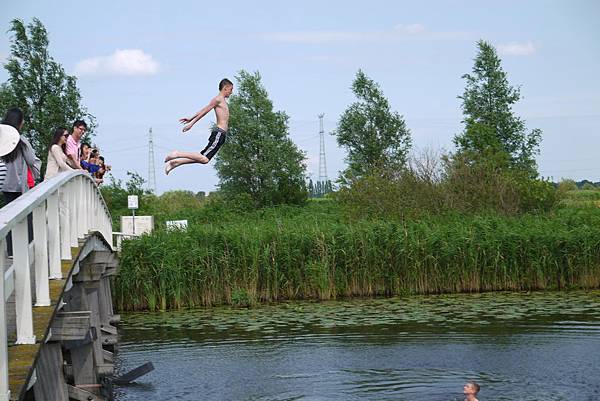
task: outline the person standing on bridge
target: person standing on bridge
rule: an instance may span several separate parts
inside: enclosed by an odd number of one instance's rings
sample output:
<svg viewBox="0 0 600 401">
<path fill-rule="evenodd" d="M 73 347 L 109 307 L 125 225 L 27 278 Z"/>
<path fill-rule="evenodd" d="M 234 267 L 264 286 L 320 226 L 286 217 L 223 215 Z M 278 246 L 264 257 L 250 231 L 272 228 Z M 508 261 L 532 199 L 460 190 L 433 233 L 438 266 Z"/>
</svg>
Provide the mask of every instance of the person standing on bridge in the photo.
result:
<svg viewBox="0 0 600 401">
<path fill-rule="evenodd" d="M 66 147 L 66 153 L 69 158 L 69 162 L 73 168 L 78 169 L 82 169 L 80 162 L 81 160 L 81 139 L 87 130 L 87 124 L 82 120 L 77 120 L 73 123 L 72 130 L 72 134 L 67 138 Z"/>
<path fill-rule="evenodd" d="M 55 130 L 49 147 L 45 177 L 44 179 L 47 180 L 64 171 L 75 171 L 72 167 L 67 164 L 68 157 L 65 152 L 66 150 L 66 143 L 69 133 L 67 129 L 62 127 Z"/>
<path fill-rule="evenodd" d="M 24 116 L 22 111 L 18 108 L 13 108 L 8 110 L 1 124 L 8 126 L 3 128 L 3 132 L 10 131 L 13 138 L 18 138 L 18 141 L 2 142 L 9 145 L 8 151 L 2 157 L 7 169 L 6 176 L 2 190 L 7 203 L 12 201 L 22 194 L 29 190 L 27 183 L 28 168 L 32 173 L 35 180 L 40 179 L 40 174 L 41 160 L 36 156 L 32 146 L 27 139 L 19 134 L 24 124 Z"/>
<path fill-rule="evenodd" d="M 30 189 L 28 183 L 28 170 L 36 181 L 40 176 L 41 160 L 36 156 L 32 146 L 26 138 L 19 133 L 23 126 L 24 122 L 24 113 L 18 108 L 11 108 L 6 112 L 5 116 L 0 125 L 0 154 L 2 159 L 6 165 L 6 175 L 2 189 L 3 195 L 7 204 L 13 201 Z M 33 232 L 32 215 L 27 215 L 29 232 L 29 243 L 33 238 Z M 8 255 L 12 257 L 12 237 L 7 235 L 7 245 Z"/>
<path fill-rule="evenodd" d="M 215 155 L 225 141 L 228 129 L 229 111 L 227 100 L 233 92 L 233 83 L 228 79 L 222 79 L 219 84 L 219 94 L 212 99 L 207 105 L 190 118 L 181 118 L 180 122 L 184 124 L 183 131 L 184 133 L 188 131 L 203 117 L 211 110 L 215 111 L 217 121 L 216 125 L 211 132 L 207 146 L 200 152 L 187 152 L 174 150 L 167 155 L 165 159 L 165 172 L 167 175 L 175 168 L 181 165 L 194 163 L 207 164 Z"/>
</svg>

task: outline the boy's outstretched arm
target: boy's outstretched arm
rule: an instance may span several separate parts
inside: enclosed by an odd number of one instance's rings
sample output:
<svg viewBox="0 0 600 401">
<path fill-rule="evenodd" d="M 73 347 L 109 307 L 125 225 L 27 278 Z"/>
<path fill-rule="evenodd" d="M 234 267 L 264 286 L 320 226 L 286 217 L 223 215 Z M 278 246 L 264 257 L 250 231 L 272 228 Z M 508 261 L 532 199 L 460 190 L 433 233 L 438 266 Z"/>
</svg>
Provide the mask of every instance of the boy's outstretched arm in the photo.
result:
<svg viewBox="0 0 600 401">
<path fill-rule="evenodd" d="M 186 132 L 192 128 L 194 124 L 207 114 L 211 110 L 218 106 L 219 102 L 215 97 L 209 103 L 209 104 L 196 113 L 193 117 L 189 118 L 181 118 L 179 121 L 184 124 L 187 124 L 183 128 L 183 132 Z"/>
</svg>

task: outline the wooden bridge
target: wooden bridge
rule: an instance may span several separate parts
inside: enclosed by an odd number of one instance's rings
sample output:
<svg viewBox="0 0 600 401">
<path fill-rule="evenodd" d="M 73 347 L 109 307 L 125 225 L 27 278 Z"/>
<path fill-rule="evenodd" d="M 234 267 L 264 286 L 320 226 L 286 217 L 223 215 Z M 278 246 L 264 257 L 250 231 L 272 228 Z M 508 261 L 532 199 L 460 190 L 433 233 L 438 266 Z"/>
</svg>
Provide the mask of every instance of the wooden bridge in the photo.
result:
<svg viewBox="0 0 600 401">
<path fill-rule="evenodd" d="M 112 245 L 112 226 L 110 213 L 96 185 L 88 174 L 81 172 L 64 172 L 37 186 L 0 210 L 0 294 L 0 401 L 17 400 L 55 401 L 82 400 L 105 400 L 108 383 L 107 377 L 113 374 L 113 346 L 117 340 L 115 324 L 119 318 L 113 314 L 110 277 L 116 274 L 118 265 Z M 7 254 L 7 242 L 12 242 L 12 255 Z"/>
</svg>

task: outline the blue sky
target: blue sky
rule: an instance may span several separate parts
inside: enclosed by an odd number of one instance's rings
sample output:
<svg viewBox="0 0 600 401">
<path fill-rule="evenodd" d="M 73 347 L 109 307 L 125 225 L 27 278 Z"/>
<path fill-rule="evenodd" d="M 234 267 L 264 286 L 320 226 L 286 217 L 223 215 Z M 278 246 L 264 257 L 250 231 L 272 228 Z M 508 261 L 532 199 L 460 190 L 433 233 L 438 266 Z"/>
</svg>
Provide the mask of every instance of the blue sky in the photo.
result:
<svg viewBox="0 0 600 401">
<path fill-rule="evenodd" d="M 600 23 L 600 2 L 594 1 L 379 1 L 254 1 L 194 2 L 134 1 L 110 2 L 68 1 L 54 2 L 21 0 L 4 6 L 0 24 L 0 60 L 5 60 L 10 50 L 9 21 L 16 17 L 28 22 L 37 16 L 49 31 L 51 55 L 71 74 L 77 76 L 84 104 L 100 123 L 95 141 L 119 178 L 125 178 L 128 169 L 148 176 L 147 132 L 150 126 L 154 130 L 157 192 L 173 189 L 213 191 L 218 183 L 213 166 L 183 166 L 164 176 L 162 158 L 170 149 L 201 150 L 205 145 L 213 115 L 206 116 L 191 132 L 183 135 L 177 119 L 194 113 L 216 94 L 220 78 L 234 77 L 239 70 L 259 71 L 275 107 L 290 115 L 290 136 L 307 155 L 308 174 L 318 177 L 319 136 L 318 114 L 324 113 L 328 175 L 333 179 L 344 166 L 344 154 L 331 135 L 343 110 L 354 100 L 349 87 L 358 68 L 380 84 L 393 109 L 404 116 L 416 149 L 452 149 L 452 137 L 461 130 L 460 95 L 465 87 L 461 76 L 471 71 L 477 40 L 486 39 L 497 47 L 511 84 L 521 87 L 522 98 L 514 111 L 526 120 L 528 127 L 544 130 L 538 163 L 544 177 L 600 180 L 600 162 L 597 151 L 600 140 Z M 7 80 L 5 69 L 1 69 L 0 82 Z"/>
</svg>

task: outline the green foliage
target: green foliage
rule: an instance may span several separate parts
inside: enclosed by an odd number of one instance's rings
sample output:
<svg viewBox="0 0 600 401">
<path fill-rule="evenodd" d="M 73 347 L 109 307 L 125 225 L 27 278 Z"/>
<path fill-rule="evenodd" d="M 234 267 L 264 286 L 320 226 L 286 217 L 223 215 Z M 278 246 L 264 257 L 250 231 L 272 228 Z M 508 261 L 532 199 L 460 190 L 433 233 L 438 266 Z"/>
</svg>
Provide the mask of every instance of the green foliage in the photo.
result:
<svg viewBox="0 0 600 401">
<path fill-rule="evenodd" d="M 501 67 L 501 61 L 492 45 L 484 41 L 478 41 L 479 52 L 476 57 L 472 73 L 462 76 L 466 81 L 466 88 L 461 98 L 465 127 L 463 133 L 456 136 L 454 140 L 460 157 L 468 159 L 471 163 L 475 163 L 489 160 L 489 156 L 493 154 L 498 163 L 498 167 L 505 169 L 514 169 L 526 173 L 533 178 L 537 177 L 537 168 L 534 157 L 539 151 L 538 147 L 541 139 L 541 130 L 535 129 L 528 133 L 526 132 L 525 123 L 521 118 L 514 115 L 512 107 L 520 98 L 520 90 L 509 85 L 506 74 Z"/>
<path fill-rule="evenodd" d="M 232 305 L 239 307 L 248 307 L 253 305 L 252 303 L 254 300 L 250 298 L 249 294 L 246 290 L 242 288 L 243 289 L 234 289 L 232 292 L 231 301 Z"/>
<path fill-rule="evenodd" d="M 565 193 L 569 191 L 573 191 L 578 190 L 578 189 L 577 185 L 574 180 L 570 179 L 562 179 L 558 184 L 557 188 L 560 193 Z"/>
<path fill-rule="evenodd" d="M 328 194 L 333 192 L 333 186 L 332 181 L 328 180 L 324 182 L 322 181 L 317 181 L 315 184 L 310 178 L 308 185 L 308 192 L 310 198 L 322 198 Z"/>
<path fill-rule="evenodd" d="M 595 187 L 591 189 L 573 189 L 574 182 L 571 180 L 564 180 L 559 183 L 557 192 L 560 199 L 559 205 L 562 207 L 575 208 L 596 208 L 600 207 L 600 190 Z"/>
<path fill-rule="evenodd" d="M 301 204 L 307 199 L 305 180 L 305 172 L 304 155 L 288 137 L 288 116 L 282 111 L 275 112 L 271 101 L 258 73 L 251 74 L 242 70 L 237 77 L 237 94 L 231 96 L 229 107 L 230 112 L 229 131 L 226 145 L 221 149 L 215 165 L 220 181 L 220 189 L 225 198 L 234 198 L 246 193 L 251 198 L 254 207 L 282 204 Z"/>
<path fill-rule="evenodd" d="M 583 190 L 596 190 L 596 186 L 591 183 L 587 182 L 581 186 L 582 191 Z"/>
<path fill-rule="evenodd" d="M 411 157 L 408 167 L 396 174 L 375 172 L 355 180 L 351 186 L 342 188 L 335 195 L 339 202 L 347 206 L 358 216 L 393 216 L 401 218 L 450 212 L 473 213 L 490 212 L 510 215 L 551 210 L 557 202 L 557 194 L 552 184 L 546 181 L 533 179 L 526 174 L 515 170 L 504 170 L 498 167 L 495 161 L 473 164 L 458 157 L 450 158 L 444 156 L 440 158 L 430 153 L 425 153 L 419 157 Z"/>
<path fill-rule="evenodd" d="M 65 73 L 64 68 L 51 57 L 48 50 L 49 41 L 47 31 L 39 20 L 35 18 L 27 27 L 21 20 L 15 19 L 11 21 L 9 32 L 12 33 L 11 53 L 4 67 L 8 73 L 8 79 L 0 88 L 0 110 L 6 110 L 11 107 L 20 107 L 25 115 L 25 123 L 21 133 L 29 139 L 37 155 L 45 165 L 50 141 L 55 128 L 62 127 L 70 129 L 74 119 L 86 119 L 88 124 L 88 133 L 92 133 L 96 124 L 94 118 L 81 103 L 81 96 L 76 84 L 76 78 Z"/>
<path fill-rule="evenodd" d="M 557 194 L 552 184 L 546 181 L 533 178 L 525 171 L 513 169 L 503 169 L 492 156 L 473 165 L 470 161 L 456 157 L 449 160 L 446 168 L 445 181 L 443 185 L 448 194 L 449 206 L 453 209 L 468 212 L 478 212 L 482 211 L 499 212 L 505 214 L 517 214 L 535 211 L 549 211 L 555 204 L 557 200 Z"/>
<path fill-rule="evenodd" d="M 348 152 L 347 162 L 348 166 L 342 177 L 342 182 L 352 181 L 355 177 L 359 177 L 371 173 L 371 169 L 375 168 L 379 171 L 397 171 L 403 168 L 411 142 L 410 132 L 406 127 L 405 122 L 399 114 L 390 110 L 389 102 L 384 96 L 378 84 L 366 76 L 364 72 L 359 70 L 352 85 L 352 90 L 358 99 L 356 103 L 351 104 L 341 116 L 335 133 L 338 144 L 346 148 Z"/>
<path fill-rule="evenodd" d="M 222 304 L 248 305 L 286 299 L 329 299 L 342 297 L 473 291 L 555 289 L 560 288 L 597 288 L 600 283 L 600 208 L 564 209 L 543 215 L 502 216 L 494 214 L 469 215 L 452 213 L 403 220 L 392 219 L 349 220 L 334 201 L 310 201 L 306 207 L 285 206 L 226 216 L 225 220 L 206 224 L 191 224 L 186 232 L 171 233 L 161 230 L 137 240 L 124 241 L 120 273 L 115 284 L 117 305 L 123 309 L 163 309 Z"/>
</svg>

